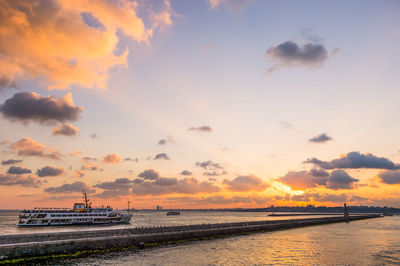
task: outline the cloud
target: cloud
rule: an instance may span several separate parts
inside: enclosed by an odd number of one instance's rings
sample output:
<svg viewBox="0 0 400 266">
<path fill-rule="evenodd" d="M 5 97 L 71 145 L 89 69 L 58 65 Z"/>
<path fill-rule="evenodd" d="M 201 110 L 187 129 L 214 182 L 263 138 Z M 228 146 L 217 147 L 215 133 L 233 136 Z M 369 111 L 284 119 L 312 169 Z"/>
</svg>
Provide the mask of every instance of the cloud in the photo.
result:
<svg viewBox="0 0 400 266">
<path fill-rule="evenodd" d="M 140 175 L 142 178 L 132 180 L 127 178 L 119 178 L 114 181 L 100 183 L 95 186 L 96 188 L 100 188 L 104 190 L 103 192 L 96 195 L 96 196 L 104 198 L 115 198 L 133 193 L 140 196 L 149 195 L 181 194 L 211 193 L 219 192 L 220 188 L 209 182 L 200 182 L 193 178 L 185 178 L 183 179 L 160 177 L 157 172 L 157 175 L 150 178 L 146 175 Z"/>
<path fill-rule="evenodd" d="M 205 181 L 201 182 L 194 178 L 186 178 L 182 179 L 161 177 L 151 181 L 145 181 L 141 183 L 136 184 L 133 189 L 133 193 L 137 195 L 153 195 L 176 194 L 187 194 L 208 193 L 212 193 L 219 192 L 221 189 L 210 182 Z"/>
<path fill-rule="evenodd" d="M 247 175 L 249 176 L 239 176 L 232 180 L 227 180 L 226 178 L 223 182 L 223 184 L 227 186 L 228 190 L 238 192 L 259 191 L 263 191 L 270 186 L 269 185 L 269 184 L 265 182 L 260 178 L 256 176 L 252 175 Z"/>
<path fill-rule="evenodd" d="M 311 138 L 310 140 L 309 138 L 309 142 L 320 143 L 324 143 L 328 141 L 333 140 L 332 137 L 329 136 L 325 133 L 323 133 L 319 135 Z"/>
<path fill-rule="evenodd" d="M 84 175 L 85 174 L 83 170 L 75 170 L 72 175 L 75 177 L 82 178 Z"/>
<path fill-rule="evenodd" d="M 37 142 L 29 137 L 25 137 L 16 142 L 11 144 L 11 149 L 18 152 L 18 155 L 23 156 L 32 156 L 43 157 L 53 159 L 60 159 L 61 155 L 58 151 L 47 148 L 42 144 Z"/>
<path fill-rule="evenodd" d="M 127 66 L 127 58 L 129 51 L 126 47 L 121 45 L 122 38 L 128 37 L 134 41 L 148 43 L 156 29 L 171 25 L 174 13 L 168 0 L 163 1 L 156 10 L 154 6 L 146 1 L 141 2 L 125 0 L 110 1 L 104 0 L 95 1 L 87 0 L 74 1 L 62 0 L 51 1 L 41 0 L 16 0 L 0 1 L 0 53 L 1 57 L 0 66 L 0 77 L 8 81 L 29 78 L 38 79 L 50 88 L 65 89 L 72 85 L 76 85 L 85 87 L 105 89 L 109 75 L 109 70 L 117 66 Z M 137 13 L 137 9 L 141 9 L 141 18 Z"/>
<path fill-rule="evenodd" d="M 117 190 L 106 190 L 100 193 L 97 193 L 96 196 L 97 197 L 106 199 L 111 198 L 118 198 L 122 196 L 125 196 L 132 195 L 132 192 L 128 189 L 121 189 Z"/>
<path fill-rule="evenodd" d="M 195 127 L 191 127 L 187 130 L 190 131 L 208 132 L 211 132 L 212 130 L 213 129 L 209 126 L 205 125 L 203 126 Z"/>
<path fill-rule="evenodd" d="M 138 162 L 138 158 L 133 159 L 133 158 L 128 157 L 123 159 L 125 160 L 123 161 L 137 162 Z"/>
<path fill-rule="evenodd" d="M 124 189 L 134 184 L 134 181 L 127 178 L 119 178 L 112 182 L 106 182 L 100 183 L 94 186 L 102 189 L 109 189 L 111 190 Z"/>
<path fill-rule="evenodd" d="M 203 175 L 206 176 L 218 176 L 225 175 L 229 172 L 225 171 L 207 171 L 203 172 Z"/>
<path fill-rule="evenodd" d="M 46 166 L 42 168 L 37 170 L 37 174 L 39 177 L 54 176 L 59 176 L 63 174 L 64 174 L 64 169 L 62 167 L 58 167 Z"/>
<path fill-rule="evenodd" d="M 18 175 L 29 174 L 33 172 L 30 169 L 18 166 L 12 166 L 8 169 L 7 174 L 11 174 Z"/>
<path fill-rule="evenodd" d="M 158 141 L 158 145 L 166 145 L 167 141 L 168 140 L 162 139 Z"/>
<path fill-rule="evenodd" d="M 122 159 L 119 155 L 115 154 L 110 154 L 106 155 L 103 159 L 103 162 L 106 163 L 118 163 L 122 161 Z"/>
<path fill-rule="evenodd" d="M 22 163 L 22 160 L 10 159 L 8 160 L 4 160 L 2 161 L 2 165 L 11 165 L 15 164 Z"/>
<path fill-rule="evenodd" d="M 251 0 L 208 0 L 211 9 L 215 9 L 222 5 L 225 6 L 230 9 L 237 10 L 241 9 Z"/>
<path fill-rule="evenodd" d="M 161 139 L 158 141 L 158 145 L 165 145 L 169 143 L 173 143 L 175 142 L 173 138 L 170 136 L 166 139 Z"/>
<path fill-rule="evenodd" d="M 97 160 L 97 158 L 85 156 L 86 157 L 82 157 L 81 160 L 82 162 L 95 161 Z"/>
<path fill-rule="evenodd" d="M 8 77 L 2 76 L 0 76 L 0 92 L 5 89 L 12 88 L 16 88 L 14 89 L 18 88 L 16 84 L 15 80 L 12 79 Z"/>
<path fill-rule="evenodd" d="M 277 123 L 280 127 L 285 128 L 290 128 L 294 126 L 288 122 L 284 121 L 278 121 L 278 123 Z"/>
<path fill-rule="evenodd" d="M 33 194 L 19 194 L 18 197 L 23 198 L 27 198 L 34 197 L 37 195 Z"/>
<path fill-rule="evenodd" d="M 165 153 L 160 153 L 156 155 L 155 154 L 154 160 L 162 160 L 160 159 L 166 160 L 170 160 L 170 157 Z"/>
<path fill-rule="evenodd" d="M 9 143 L 10 141 L 7 139 L 3 139 L 5 140 L 0 141 L 0 145 L 4 145 Z"/>
<path fill-rule="evenodd" d="M 330 175 L 329 172 L 326 171 L 322 169 L 318 169 L 314 168 L 310 170 L 311 175 L 315 177 L 326 177 Z"/>
<path fill-rule="evenodd" d="M 181 179 L 175 178 L 160 177 L 159 173 L 153 169 L 149 169 L 137 175 L 142 178 L 142 182 L 140 179 L 134 180 L 135 184 L 133 188 L 133 193 L 137 195 L 153 195 L 176 194 L 187 194 L 206 193 L 210 193 L 219 192 L 220 188 L 214 185 L 213 183 L 205 181 L 201 182 L 194 178 L 185 178 Z"/>
<path fill-rule="evenodd" d="M 331 173 L 331 174 L 326 186 L 327 188 L 335 190 L 340 189 L 351 189 L 355 188 L 355 182 L 357 182 L 360 180 L 351 177 L 348 173 L 343 170 L 336 170 Z"/>
<path fill-rule="evenodd" d="M 316 158 L 307 159 L 304 163 L 310 163 L 325 169 L 338 169 L 342 168 L 353 169 L 365 168 L 378 169 L 382 169 L 393 170 L 400 169 L 400 164 L 396 164 L 391 161 L 387 158 L 374 156 L 374 155 L 369 153 L 365 154 L 361 154 L 358 152 L 351 152 L 331 161 L 322 161 Z"/>
<path fill-rule="evenodd" d="M 30 176 L 16 175 L 0 174 L 0 186 L 14 186 L 33 187 L 37 187 L 41 186 L 42 182 L 37 179 L 37 177 L 29 175 Z"/>
<path fill-rule="evenodd" d="M 103 182 L 96 185 L 95 187 L 100 188 L 105 190 L 101 193 L 96 194 L 97 197 L 104 198 L 118 198 L 118 197 L 127 195 L 131 194 L 131 190 L 136 182 L 135 180 L 131 180 L 127 178 L 119 178 L 114 181 L 110 182 Z"/>
<path fill-rule="evenodd" d="M 100 168 L 101 167 L 96 164 L 91 162 L 90 162 L 86 162 L 88 163 L 83 164 L 81 168 L 81 170 L 89 170 L 94 171 L 102 169 Z"/>
<path fill-rule="evenodd" d="M 275 63 L 267 72 L 271 72 L 279 68 L 284 67 L 304 66 L 313 67 L 321 66 L 328 58 L 328 53 L 326 49 L 323 45 L 319 44 L 308 43 L 301 46 L 292 41 L 287 41 L 276 46 L 268 48 L 265 55 L 267 59 L 269 59 Z"/>
<path fill-rule="evenodd" d="M 70 184 L 67 183 L 57 187 L 49 187 L 43 190 L 45 192 L 53 194 L 66 193 L 83 192 L 83 188 L 87 193 L 95 193 L 96 191 L 94 188 L 90 187 L 83 182 L 77 181 Z"/>
<path fill-rule="evenodd" d="M 93 139 L 99 138 L 98 137 L 98 135 L 94 133 L 93 134 L 92 133 L 90 137 Z"/>
<path fill-rule="evenodd" d="M 378 176 L 381 182 L 385 183 L 386 184 L 400 184 L 400 171 L 384 171 L 380 173 L 379 172 Z"/>
<path fill-rule="evenodd" d="M 71 152 L 68 154 L 71 156 L 77 156 L 82 153 L 82 152 L 78 150 L 75 150 Z"/>
<path fill-rule="evenodd" d="M 14 96 L 6 100 L 0 107 L 0 113 L 6 118 L 12 121 L 21 121 L 25 123 L 32 122 L 52 124 L 57 122 L 76 121 L 84 108 L 75 105 L 72 99 L 72 94 L 68 93 L 64 96 L 58 99 L 54 96 L 42 97 L 38 94 L 34 92 L 21 92 L 14 95 Z"/>
<path fill-rule="evenodd" d="M 79 131 L 80 130 L 76 127 L 70 124 L 61 124 L 57 127 L 52 129 L 52 134 L 57 136 L 61 135 L 68 136 L 76 136 Z"/>
<path fill-rule="evenodd" d="M 141 177 L 146 180 L 154 180 L 159 178 L 160 176 L 158 172 L 156 170 L 152 169 L 147 169 L 149 170 L 146 170 L 142 172 L 137 176 L 140 177 Z"/>
<path fill-rule="evenodd" d="M 329 177 L 329 173 L 327 172 L 326 171 L 326 175 L 320 175 L 310 171 L 289 171 L 286 175 L 277 179 L 277 181 L 289 186 L 293 189 L 298 190 L 306 190 L 304 189 L 315 187 L 319 185 L 325 185 Z"/>
<path fill-rule="evenodd" d="M 183 170 L 180 174 L 181 175 L 187 176 L 192 175 L 194 174 L 192 172 L 187 170 Z"/>
<path fill-rule="evenodd" d="M 277 179 L 276 180 L 284 184 L 289 186 L 295 190 L 303 190 L 314 187 L 323 186 L 329 189 L 337 190 L 340 189 L 351 189 L 355 188 L 355 183 L 360 180 L 353 178 L 344 171 L 342 170 L 336 170 L 330 173 L 322 169 L 313 169 L 310 171 L 290 171 L 284 176 Z"/>
<path fill-rule="evenodd" d="M 224 169 L 220 164 L 212 162 L 211 160 L 207 160 L 209 161 L 197 162 L 196 161 L 195 166 L 201 167 L 201 168 L 209 170 L 215 170 Z"/>
</svg>

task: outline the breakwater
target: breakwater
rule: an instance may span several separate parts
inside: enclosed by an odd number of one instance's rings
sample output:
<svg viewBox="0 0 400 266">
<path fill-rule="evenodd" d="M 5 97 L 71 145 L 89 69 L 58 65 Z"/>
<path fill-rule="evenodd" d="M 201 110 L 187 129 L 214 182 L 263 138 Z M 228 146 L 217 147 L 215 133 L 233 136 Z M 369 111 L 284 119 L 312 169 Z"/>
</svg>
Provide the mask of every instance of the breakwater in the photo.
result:
<svg viewBox="0 0 400 266">
<path fill-rule="evenodd" d="M 273 213 L 268 215 L 268 216 L 279 217 L 296 216 L 323 216 L 336 215 L 334 216 L 343 215 L 340 213 L 288 213 L 290 214 L 282 213 Z"/>
<path fill-rule="evenodd" d="M 148 227 L 89 231 L 46 233 L 22 235 L 6 235 L 0 236 L 0 260 L 31 257 L 45 256 L 53 254 L 66 254 L 78 251 L 142 247 L 158 244 L 173 243 L 185 240 L 197 240 L 218 237 L 266 231 L 280 230 L 305 226 L 318 225 L 348 221 L 343 217 L 325 217 L 323 218 L 297 219 L 286 220 L 264 221 L 231 223 L 207 224 L 176 226 Z M 381 215 L 368 215 L 350 216 L 348 220 L 351 221 L 381 217 Z"/>
</svg>

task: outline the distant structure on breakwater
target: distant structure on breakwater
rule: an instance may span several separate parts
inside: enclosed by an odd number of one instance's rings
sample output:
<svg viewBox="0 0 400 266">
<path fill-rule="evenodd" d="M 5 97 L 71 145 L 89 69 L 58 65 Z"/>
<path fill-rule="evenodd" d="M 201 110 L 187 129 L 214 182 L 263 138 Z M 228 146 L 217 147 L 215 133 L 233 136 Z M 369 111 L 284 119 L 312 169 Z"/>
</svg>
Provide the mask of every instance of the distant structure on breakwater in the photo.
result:
<svg viewBox="0 0 400 266">
<path fill-rule="evenodd" d="M 127 248 L 134 248 L 174 243 L 185 241 L 207 239 L 258 232 L 280 230 L 308 226 L 359 220 L 382 217 L 380 214 L 371 214 L 367 215 L 350 216 L 347 220 L 344 216 L 338 217 L 328 217 L 318 218 L 263 221 L 231 223 L 209 224 L 178 226 L 144 227 L 140 228 L 118 229 L 72 232 L 42 233 L 38 234 L 18 235 L 6 235 L 0 236 L 0 262 L 6 260 L 19 258 L 40 257 L 57 254 L 71 254 L 79 251 L 102 250 L 111 249 L 115 250 Z"/>
</svg>

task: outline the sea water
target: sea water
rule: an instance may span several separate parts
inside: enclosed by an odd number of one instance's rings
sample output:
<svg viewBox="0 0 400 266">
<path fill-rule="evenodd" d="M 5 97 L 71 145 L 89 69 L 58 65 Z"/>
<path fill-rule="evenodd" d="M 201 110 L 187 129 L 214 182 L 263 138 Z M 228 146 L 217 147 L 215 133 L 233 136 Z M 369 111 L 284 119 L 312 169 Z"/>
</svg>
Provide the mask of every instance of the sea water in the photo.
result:
<svg viewBox="0 0 400 266">
<path fill-rule="evenodd" d="M 82 258 L 66 259 L 51 261 L 47 264 L 78 265 L 216 265 L 314 265 L 400 265 L 400 216 L 388 217 L 341 223 L 313 226 L 286 230 L 252 234 L 212 240 L 198 241 L 138 250 L 98 254 Z M 168 225 L 247 221 L 274 219 L 299 218 L 297 217 L 266 217 L 266 213 L 228 212 L 181 212 L 180 216 L 170 217 L 161 212 L 135 212 L 131 226 L 143 225 Z M 10 213 L 6 215 L 0 214 L 0 228 L 7 228 L 11 232 L 28 233 L 11 227 Z M 70 230 L 77 227 L 59 228 L 59 230 Z M 89 227 L 79 227 L 78 230 L 87 230 Z M 54 227 L 40 230 L 56 230 Z"/>
</svg>

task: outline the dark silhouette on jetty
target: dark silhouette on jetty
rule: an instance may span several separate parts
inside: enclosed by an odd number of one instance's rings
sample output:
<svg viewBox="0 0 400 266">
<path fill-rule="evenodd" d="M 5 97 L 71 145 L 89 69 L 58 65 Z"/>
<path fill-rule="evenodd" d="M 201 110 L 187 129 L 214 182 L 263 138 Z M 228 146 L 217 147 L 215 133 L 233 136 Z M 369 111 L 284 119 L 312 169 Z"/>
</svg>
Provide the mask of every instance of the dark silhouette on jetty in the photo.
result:
<svg viewBox="0 0 400 266">
<path fill-rule="evenodd" d="M 166 215 L 169 216 L 173 215 L 172 216 L 180 215 L 180 212 L 178 211 L 169 211 L 169 213 L 168 211 Z"/>
</svg>

